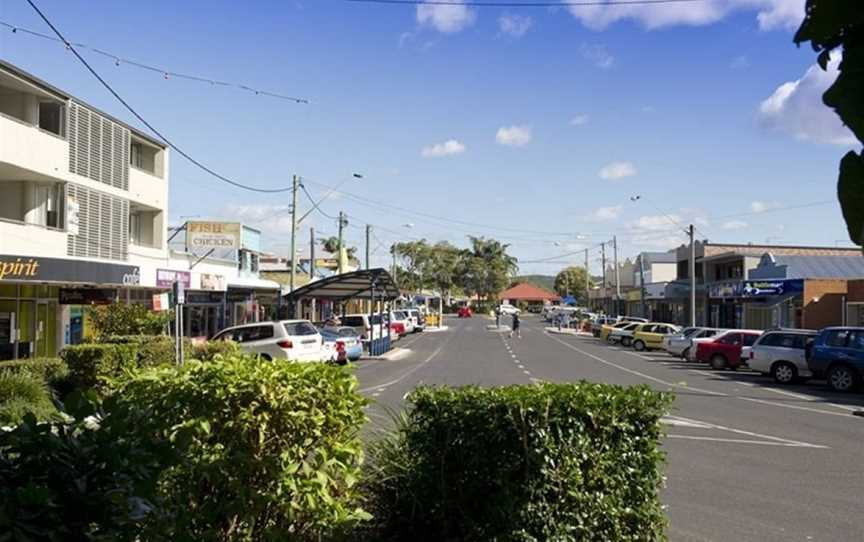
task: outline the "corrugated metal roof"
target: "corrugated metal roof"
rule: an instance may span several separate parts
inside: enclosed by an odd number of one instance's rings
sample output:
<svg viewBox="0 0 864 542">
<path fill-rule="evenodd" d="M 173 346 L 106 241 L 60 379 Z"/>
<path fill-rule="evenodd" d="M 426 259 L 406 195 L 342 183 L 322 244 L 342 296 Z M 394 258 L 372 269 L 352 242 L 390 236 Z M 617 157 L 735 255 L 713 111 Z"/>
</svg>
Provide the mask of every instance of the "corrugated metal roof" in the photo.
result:
<svg viewBox="0 0 864 542">
<path fill-rule="evenodd" d="M 758 277 L 751 272 L 751 278 L 775 278 L 798 279 L 834 278 L 847 279 L 864 278 L 864 257 L 860 256 L 774 256 L 776 266 L 786 266 L 786 272 L 784 277 L 773 277 L 765 276 L 760 272 Z"/>
</svg>

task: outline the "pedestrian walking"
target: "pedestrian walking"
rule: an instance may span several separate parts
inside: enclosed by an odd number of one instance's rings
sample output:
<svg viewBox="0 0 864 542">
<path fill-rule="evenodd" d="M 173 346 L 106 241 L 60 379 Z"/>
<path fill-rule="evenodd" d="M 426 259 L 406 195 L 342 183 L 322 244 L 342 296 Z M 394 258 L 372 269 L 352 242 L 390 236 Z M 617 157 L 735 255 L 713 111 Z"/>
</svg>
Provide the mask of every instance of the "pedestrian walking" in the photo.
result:
<svg viewBox="0 0 864 542">
<path fill-rule="evenodd" d="M 569 313 L 566 312 L 561 315 L 561 326 L 560 324 L 559 329 L 560 331 L 560 327 L 562 327 L 566 329 L 569 329 L 570 325 L 570 317 Z"/>
<path fill-rule="evenodd" d="M 516 338 L 521 338 L 520 323 L 519 313 L 514 312 L 512 316 L 512 325 L 510 335 L 511 340 L 515 332 Z"/>
<path fill-rule="evenodd" d="M 496 328 L 500 328 L 500 324 L 501 312 L 500 307 L 496 307 L 495 311 L 496 321 Z"/>
</svg>

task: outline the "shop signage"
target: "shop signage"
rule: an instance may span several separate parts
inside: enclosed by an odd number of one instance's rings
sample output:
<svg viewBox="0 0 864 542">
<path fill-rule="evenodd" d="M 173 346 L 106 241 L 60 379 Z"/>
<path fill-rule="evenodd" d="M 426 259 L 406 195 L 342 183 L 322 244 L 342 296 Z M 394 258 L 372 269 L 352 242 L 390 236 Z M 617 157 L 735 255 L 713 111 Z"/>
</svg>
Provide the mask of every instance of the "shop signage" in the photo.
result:
<svg viewBox="0 0 864 542">
<path fill-rule="evenodd" d="M 743 286 L 741 281 L 732 281 L 730 282 L 726 282 L 709 285 L 709 298 L 719 298 L 742 297 L 742 290 Z"/>
<path fill-rule="evenodd" d="M 152 296 L 153 310 L 159 312 L 166 311 L 170 309 L 170 296 L 166 292 L 161 294 L 155 294 Z"/>
<path fill-rule="evenodd" d="M 756 281 L 744 281 L 742 293 L 743 297 L 760 297 L 777 296 L 789 294 L 803 293 L 803 280 L 798 279 L 794 280 Z"/>
<path fill-rule="evenodd" d="M 28 281 L 43 282 L 64 282 L 114 285 L 135 286 L 140 284 L 140 275 L 139 268 L 135 266 L 101 263 L 87 261 L 36 257 L 27 257 L 11 255 L 0 255 L 0 282 Z"/>
<path fill-rule="evenodd" d="M 203 304 L 220 304 L 224 301 L 224 296 L 223 292 L 199 292 L 191 291 L 186 294 L 186 305 Z"/>
<path fill-rule="evenodd" d="M 61 288 L 59 291 L 59 304 L 64 305 L 110 305 L 116 301 L 117 293 L 116 289 L 88 288 Z"/>
<path fill-rule="evenodd" d="M 209 290 L 222 291 L 226 290 L 227 281 L 223 275 L 207 274 L 202 273 L 200 276 L 200 286 L 202 290 Z"/>
<path fill-rule="evenodd" d="M 175 282 L 181 282 L 186 289 L 191 288 L 191 272 L 187 271 L 172 270 L 166 269 L 157 269 L 156 274 L 156 287 L 167 288 L 172 287 Z"/>
<path fill-rule="evenodd" d="M 239 250 L 241 246 L 241 224 L 234 222 L 186 222 L 186 249 L 190 252 L 203 250 L 218 249 Z"/>
<path fill-rule="evenodd" d="M 251 299 L 253 292 L 251 289 L 233 289 L 228 290 L 227 297 L 227 301 L 232 302 L 245 302 Z"/>
</svg>

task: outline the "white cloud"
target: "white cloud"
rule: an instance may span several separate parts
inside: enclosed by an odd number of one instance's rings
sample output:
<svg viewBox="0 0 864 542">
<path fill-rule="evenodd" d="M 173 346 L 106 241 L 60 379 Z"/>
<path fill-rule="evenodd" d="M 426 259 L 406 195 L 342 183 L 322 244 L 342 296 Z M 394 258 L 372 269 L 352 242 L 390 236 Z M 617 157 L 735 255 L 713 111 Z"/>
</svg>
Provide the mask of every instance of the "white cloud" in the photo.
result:
<svg viewBox="0 0 864 542">
<path fill-rule="evenodd" d="M 580 114 L 574 116 L 570 121 L 571 126 L 579 126 L 587 124 L 589 121 L 589 116 L 586 114 Z"/>
<path fill-rule="evenodd" d="M 432 4 L 422 3 L 416 6 L 416 20 L 422 26 L 429 26 L 443 33 L 456 33 L 472 25 L 476 19 L 476 13 L 467 6 L 462 3 L 462 0 L 454 0 L 451 5 Z"/>
<path fill-rule="evenodd" d="M 425 147 L 421 151 L 422 157 L 440 157 L 454 155 L 463 153 L 466 149 L 465 145 L 457 140 L 451 139 L 443 143 L 440 143 Z"/>
<path fill-rule="evenodd" d="M 533 25 L 533 19 L 529 16 L 503 14 L 499 17 L 498 22 L 500 32 L 507 35 L 517 38 L 524 36 Z"/>
<path fill-rule="evenodd" d="M 597 209 L 589 216 L 589 220 L 597 222 L 608 221 L 614 220 L 620 217 L 623 207 L 621 206 L 611 206 L 609 207 L 601 207 Z"/>
<path fill-rule="evenodd" d="M 596 66 L 602 69 L 610 69 L 614 64 L 615 58 L 608 50 L 605 45 L 599 44 L 583 44 L 580 47 L 580 52 L 583 58 L 591 62 Z"/>
<path fill-rule="evenodd" d="M 776 201 L 764 202 L 766 201 L 753 201 L 750 206 L 753 213 L 762 213 L 769 210 L 778 208 L 782 205 Z"/>
<path fill-rule="evenodd" d="M 680 214 L 673 214 L 669 215 L 647 215 L 640 217 L 635 221 L 629 222 L 626 226 L 628 230 L 632 245 L 639 245 L 652 248 L 666 249 L 678 246 L 683 242 L 683 232 L 679 232 L 680 228 L 676 223 L 680 224 L 684 220 Z"/>
<path fill-rule="evenodd" d="M 739 70 L 748 68 L 751 65 L 749 60 L 746 55 L 741 55 L 734 58 L 730 63 L 730 68 L 732 69 Z"/>
<path fill-rule="evenodd" d="M 700 2 L 667 4 L 641 5 L 615 5 L 569 6 L 568 11 L 586 27 L 596 30 L 603 30 L 615 22 L 630 19 L 638 22 L 648 29 L 654 29 L 676 25 L 701 26 L 714 23 L 737 11 L 756 11 L 760 29 L 767 30 L 781 28 L 793 31 L 802 21 L 804 14 L 804 0 L 705 0 Z"/>
<path fill-rule="evenodd" d="M 606 180 L 616 180 L 637 175 L 637 170 L 633 164 L 625 161 L 626 162 L 613 162 L 603 167 L 598 173 L 599 177 Z"/>
<path fill-rule="evenodd" d="M 723 223 L 721 227 L 725 230 L 738 230 L 747 228 L 749 225 L 748 223 L 740 220 L 731 220 Z"/>
<path fill-rule="evenodd" d="M 532 139 L 532 129 L 528 126 L 518 126 L 514 125 L 509 127 L 500 127 L 496 134 L 496 142 L 502 145 L 514 147 L 519 147 L 527 145 Z"/>
<path fill-rule="evenodd" d="M 230 204 L 219 210 L 218 215 L 228 217 L 234 220 L 249 224 L 261 230 L 263 235 L 269 237 L 276 237 L 290 233 L 292 222 L 289 205 L 251 204 Z"/>
<path fill-rule="evenodd" d="M 857 140 L 849 129 L 844 125 L 834 111 L 822 102 L 822 96 L 825 91 L 836 79 L 841 55 L 834 54 L 826 72 L 815 65 L 810 67 L 800 79 L 784 83 L 777 88 L 771 96 L 761 102 L 757 116 L 759 123 L 766 128 L 790 134 L 801 140 L 847 146 L 856 144 Z"/>
</svg>

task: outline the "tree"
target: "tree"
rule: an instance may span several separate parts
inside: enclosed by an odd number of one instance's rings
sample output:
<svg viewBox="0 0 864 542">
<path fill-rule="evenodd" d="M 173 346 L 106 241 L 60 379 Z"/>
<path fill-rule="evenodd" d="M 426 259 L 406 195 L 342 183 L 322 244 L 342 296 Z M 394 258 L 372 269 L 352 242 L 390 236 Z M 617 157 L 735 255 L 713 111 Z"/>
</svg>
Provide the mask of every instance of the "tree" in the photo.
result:
<svg viewBox="0 0 864 542">
<path fill-rule="evenodd" d="M 398 282 L 399 286 L 410 291 L 417 291 L 421 290 L 425 281 L 422 275 L 422 273 L 430 256 L 430 247 L 424 238 L 417 241 L 403 242 L 394 244 L 390 252 L 400 259 L 404 273 L 399 273 Z"/>
<path fill-rule="evenodd" d="M 439 322 L 443 309 L 443 301 L 445 297 L 449 298 L 451 291 L 456 283 L 460 259 L 464 253 L 444 240 L 428 248 L 428 256 L 422 261 L 422 274 L 425 280 L 438 291 L 441 301 L 439 305 Z"/>
<path fill-rule="evenodd" d="M 807 0 L 805 18 L 793 39 L 797 45 L 808 41 L 818 54 L 818 62 L 822 70 L 826 69 L 833 51 L 842 47 L 842 60 L 839 65 L 839 76 L 823 95 L 823 103 L 832 108 L 858 139 L 864 145 L 864 10 L 861 5 L 861 0 Z M 857 245 L 864 245 L 864 154 L 850 151 L 841 159 L 837 193 L 850 238 Z"/>
<path fill-rule="evenodd" d="M 586 272 L 584 267 L 571 266 L 564 269 L 557 274 L 555 278 L 554 284 L 555 292 L 562 296 L 572 295 L 583 303 L 587 303 L 586 294 Z M 588 287 L 594 286 L 589 277 Z"/>
<path fill-rule="evenodd" d="M 339 241 L 338 237 L 332 236 L 323 241 L 323 247 L 326 251 L 337 255 L 338 258 L 340 250 Z M 354 260 L 357 252 L 357 247 L 345 246 L 346 256 L 348 260 Z"/>
<path fill-rule="evenodd" d="M 482 297 L 488 300 L 496 296 L 508 286 L 510 279 L 518 270 L 517 259 L 506 252 L 509 246 L 493 239 L 469 236 L 472 248 L 463 251 L 457 275 L 459 284 L 465 291 L 477 295 L 478 301 Z"/>
</svg>

